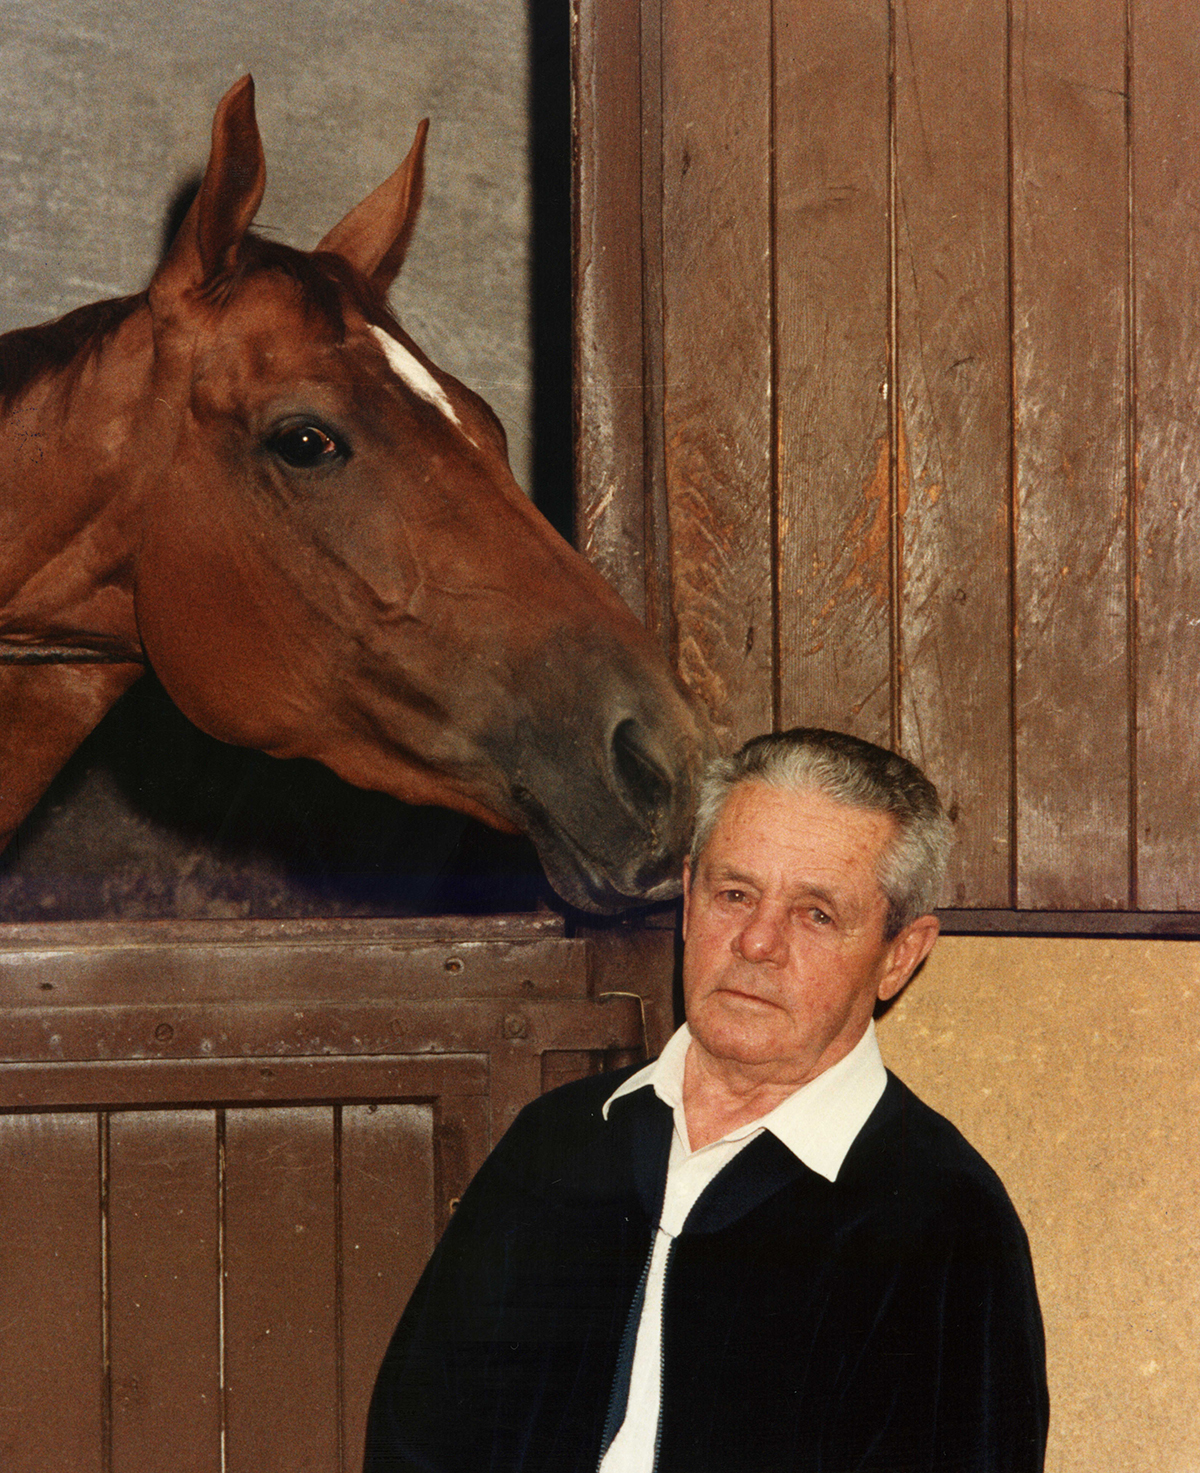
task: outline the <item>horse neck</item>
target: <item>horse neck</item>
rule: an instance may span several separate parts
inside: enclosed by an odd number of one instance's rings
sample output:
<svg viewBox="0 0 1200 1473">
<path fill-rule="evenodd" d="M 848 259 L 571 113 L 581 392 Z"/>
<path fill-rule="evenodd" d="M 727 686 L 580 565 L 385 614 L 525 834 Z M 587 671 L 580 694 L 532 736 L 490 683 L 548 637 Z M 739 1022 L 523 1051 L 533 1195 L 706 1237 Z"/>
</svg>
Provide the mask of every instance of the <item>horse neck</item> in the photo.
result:
<svg viewBox="0 0 1200 1473">
<path fill-rule="evenodd" d="M 141 299 L 94 337 L 84 338 L 62 364 L 48 350 L 33 375 L 6 394 L 0 417 L 7 458 L 0 486 L 0 641 L 89 643 L 137 659 L 139 650 L 133 618 L 130 561 L 137 538 L 141 498 L 163 460 L 172 437 L 154 408 L 155 364 L 149 309 Z M 62 323 L 21 335 L 20 348 L 38 363 L 39 331 L 64 336 Z"/>
<path fill-rule="evenodd" d="M 143 667 L 129 663 L 113 665 L 0 665 L 0 770 L 5 776 L 0 788 L 0 851 L 8 844 L 21 820 L 28 814 L 59 770 L 117 698 L 140 676 Z"/>
</svg>

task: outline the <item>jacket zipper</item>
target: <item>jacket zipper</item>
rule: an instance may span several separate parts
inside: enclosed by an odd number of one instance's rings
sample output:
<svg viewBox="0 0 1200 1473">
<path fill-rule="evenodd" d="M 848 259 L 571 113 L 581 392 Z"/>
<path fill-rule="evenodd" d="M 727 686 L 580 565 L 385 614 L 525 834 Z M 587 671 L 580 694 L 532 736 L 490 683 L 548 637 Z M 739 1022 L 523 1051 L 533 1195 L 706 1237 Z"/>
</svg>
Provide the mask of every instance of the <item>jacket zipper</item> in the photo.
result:
<svg viewBox="0 0 1200 1473">
<path fill-rule="evenodd" d="M 631 1312 L 627 1320 L 619 1349 L 618 1368 L 628 1366 L 628 1379 L 625 1404 L 621 1422 L 611 1426 L 614 1410 L 611 1399 L 597 1464 L 597 1473 L 628 1412 L 629 1393 L 632 1388 L 633 1359 L 636 1352 L 638 1334 L 644 1311 L 645 1291 L 657 1239 L 656 1229 L 633 1302 L 642 1306 L 636 1318 Z M 671 1265 L 678 1240 L 672 1235 L 663 1264 L 662 1292 L 659 1309 L 659 1402 L 651 1473 L 656 1473 L 660 1458 L 662 1436 L 665 1363 L 665 1324 L 666 1296 Z"/>
<path fill-rule="evenodd" d="M 660 1354 L 659 1377 L 659 1402 L 652 1468 L 652 1473 L 657 1473 L 660 1461 L 665 1393 L 665 1333 L 667 1293 L 671 1266 L 677 1243 L 677 1237 L 672 1236 L 667 1252 L 663 1268 L 663 1280 L 660 1310 L 659 1349 Z"/>
<path fill-rule="evenodd" d="M 650 1246 L 637 1287 L 635 1291 L 618 1350 L 617 1371 L 626 1370 L 626 1396 L 621 1421 L 613 1424 L 615 1408 L 613 1402 L 618 1390 L 615 1380 L 602 1434 L 601 1446 L 596 1465 L 598 1473 L 610 1446 L 620 1429 L 628 1410 L 628 1394 L 631 1383 L 633 1360 L 638 1332 L 644 1307 L 645 1290 L 649 1275 L 657 1234 L 657 1228 L 651 1237 Z M 636 1317 L 633 1312 L 635 1306 L 638 1310 Z"/>
</svg>

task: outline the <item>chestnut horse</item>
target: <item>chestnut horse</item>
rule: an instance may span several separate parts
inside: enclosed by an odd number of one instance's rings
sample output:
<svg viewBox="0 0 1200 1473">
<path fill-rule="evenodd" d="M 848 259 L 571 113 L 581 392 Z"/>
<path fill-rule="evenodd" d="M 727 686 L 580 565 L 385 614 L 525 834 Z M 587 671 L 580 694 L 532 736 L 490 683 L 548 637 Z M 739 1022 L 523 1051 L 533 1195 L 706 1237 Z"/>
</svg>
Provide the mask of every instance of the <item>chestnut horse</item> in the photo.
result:
<svg viewBox="0 0 1200 1473">
<path fill-rule="evenodd" d="M 185 716 L 217 738 L 284 757 L 315 757 L 349 782 L 412 802 L 453 808 L 534 839 L 549 879 L 569 902 L 602 911 L 673 893 L 693 811 L 696 768 L 706 740 L 694 710 L 651 638 L 592 568 L 537 513 L 511 477 L 502 427 L 485 402 L 427 359 L 389 310 L 385 296 L 404 259 L 421 201 L 425 123 L 400 168 L 306 254 L 248 233 L 266 182 L 249 76 L 218 104 L 208 165 L 197 197 L 146 293 L 84 307 L 53 323 L 0 337 L 0 413 L 6 451 L 0 503 L 0 847 L 71 753 L 148 663 Z"/>
</svg>

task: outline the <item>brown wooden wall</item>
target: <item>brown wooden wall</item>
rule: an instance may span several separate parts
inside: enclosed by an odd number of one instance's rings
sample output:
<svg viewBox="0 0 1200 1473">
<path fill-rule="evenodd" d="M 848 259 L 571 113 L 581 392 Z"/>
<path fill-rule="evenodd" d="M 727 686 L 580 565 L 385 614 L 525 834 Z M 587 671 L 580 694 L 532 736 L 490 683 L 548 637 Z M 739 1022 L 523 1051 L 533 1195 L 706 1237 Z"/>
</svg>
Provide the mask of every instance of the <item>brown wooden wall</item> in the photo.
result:
<svg viewBox="0 0 1200 1473">
<path fill-rule="evenodd" d="M 1200 553 L 1197 482 L 1200 471 L 1200 11 L 1160 0 L 578 0 L 577 41 L 581 455 L 585 544 L 610 577 L 658 626 L 730 743 L 773 726 L 820 723 L 897 746 L 928 768 L 956 816 L 959 839 L 948 904 L 1005 910 L 1200 912 Z"/>
</svg>

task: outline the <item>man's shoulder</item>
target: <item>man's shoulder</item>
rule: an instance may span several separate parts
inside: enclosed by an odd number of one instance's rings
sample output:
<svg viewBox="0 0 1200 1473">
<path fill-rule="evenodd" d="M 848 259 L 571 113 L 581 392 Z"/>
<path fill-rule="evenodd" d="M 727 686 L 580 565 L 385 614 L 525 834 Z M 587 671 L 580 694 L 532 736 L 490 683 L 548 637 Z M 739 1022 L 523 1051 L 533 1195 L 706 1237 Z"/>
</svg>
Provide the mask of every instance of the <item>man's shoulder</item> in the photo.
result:
<svg viewBox="0 0 1200 1473">
<path fill-rule="evenodd" d="M 944 1224 L 989 1222 L 993 1227 L 1008 1223 L 1021 1232 L 1014 1206 L 997 1172 L 952 1122 L 924 1102 L 890 1070 L 885 1092 L 855 1145 L 853 1169 L 884 1179 L 897 1196 L 920 1207 L 923 1215 L 939 1218 Z"/>
<path fill-rule="evenodd" d="M 614 1108 L 612 1122 L 605 1120 L 604 1105 L 613 1093 L 639 1066 L 584 1078 L 558 1087 L 526 1104 L 500 1140 L 468 1190 L 472 1203 L 487 1198 L 495 1211 L 499 1202 L 577 1204 L 622 1199 L 635 1190 L 639 1161 L 662 1134 L 661 1129 L 648 1134 L 624 1109 Z M 650 1088 L 636 1091 L 628 1099 L 656 1098 Z"/>
<path fill-rule="evenodd" d="M 575 1158 L 605 1142 L 614 1134 L 605 1120 L 604 1107 L 610 1097 L 641 1065 L 585 1077 L 556 1087 L 526 1104 L 504 1134 L 494 1154 L 515 1163 L 522 1160 L 542 1168 L 557 1169 L 555 1164 L 565 1158 Z"/>
<path fill-rule="evenodd" d="M 512 1128 L 527 1131 L 553 1130 L 564 1124 L 598 1128 L 603 1124 L 604 1105 L 618 1088 L 644 1066 L 637 1063 L 621 1069 L 588 1076 L 560 1085 L 535 1098 L 523 1107 Z"/>
</svg>

